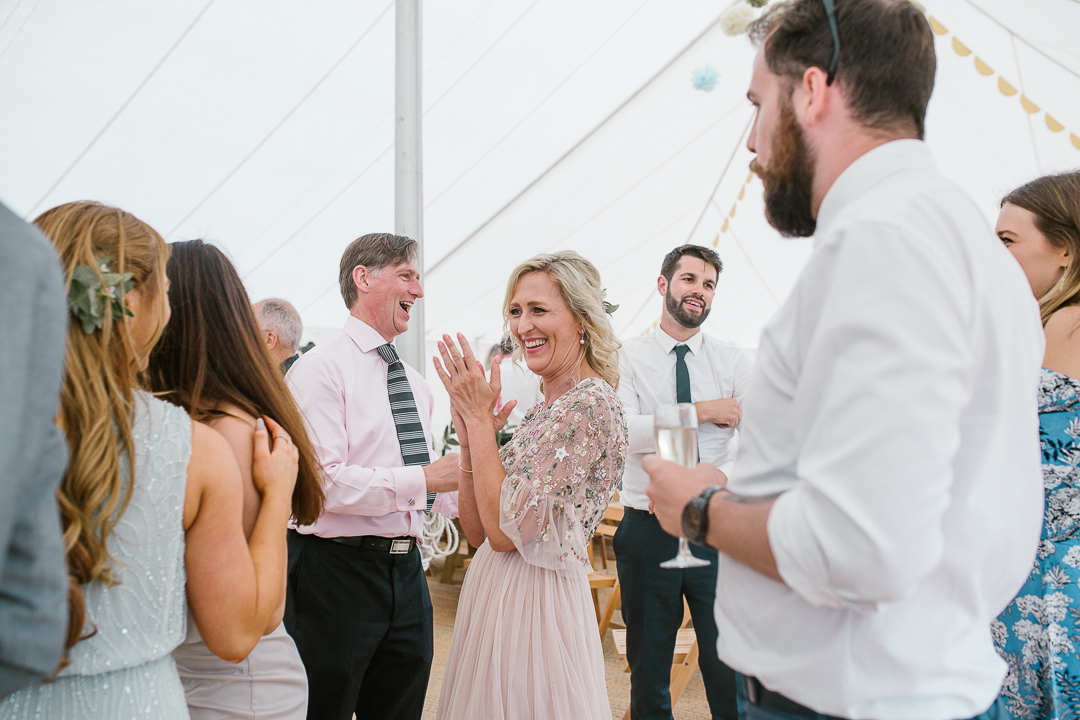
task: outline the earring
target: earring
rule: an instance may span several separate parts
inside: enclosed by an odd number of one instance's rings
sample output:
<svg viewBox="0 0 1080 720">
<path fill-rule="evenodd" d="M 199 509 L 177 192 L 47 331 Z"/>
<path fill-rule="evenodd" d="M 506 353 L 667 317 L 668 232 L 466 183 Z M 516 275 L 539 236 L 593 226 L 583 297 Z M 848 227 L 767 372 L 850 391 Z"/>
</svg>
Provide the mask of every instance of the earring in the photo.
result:
<svg viewBox="0 0 1080 720">
<path fill-rule="evenodd" d="M 581 335 L 580 344 L 584 345 L 585 343 L 585 338 L 584 336 L 585 332 L 583 328 L 581 331 Z"/>
</svg>

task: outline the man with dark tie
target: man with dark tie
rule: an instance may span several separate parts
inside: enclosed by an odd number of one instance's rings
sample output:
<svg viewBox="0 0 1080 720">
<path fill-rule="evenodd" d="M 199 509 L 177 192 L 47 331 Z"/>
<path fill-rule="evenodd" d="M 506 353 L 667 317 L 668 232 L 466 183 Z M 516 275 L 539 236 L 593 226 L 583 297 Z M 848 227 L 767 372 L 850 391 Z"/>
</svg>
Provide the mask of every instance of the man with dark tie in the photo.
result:
<svg viewBox="0 0 1080 720">
<path fill-rule="evenodd" d="M 309 685 L 308 719 L 315 720 L 362 718 L 417 720 L 421 719 L 433 653 L 432 608 L 418 550 L 425 509 L 456 515 L 459 454 L 451 453 L 436 460 L 430 441 L 433 397 L 423 375 L 399 359 L 392 340 L 407 329 L 413 305 L 423 296 L 417 265 L 417 242 L 391 234 L 367 234 L 351 243 L 341 259 L 339 278 L 342 296 L 351 313 L 341 332 L 302 356 L 289 371 L 286 380 L 305 418 L 325 475 L 326 511 L 314 525 L 290 528 L 286 628 L 294 639 L 307 670 Z"/>
<path fill-rule="evenodd" d="M 663 261 L 657 289 L 664 300 L 660 326 L 650 334 L 627 341 L 620 352 L 620 394 L 628 420 L 630 450 L 623 478 L 621 498 L 626 514 L 613 540 L 622 595 L 623 618 L 627 629 L 627 657 L 631 670 L 631 717 L 635 720 L 672 719 L 669 681 L 677 633 L 683 618 L 683 596 L 691 611 L 700 651 L 700 666 L 713 718 L 737 719 L 736 681 L 734 672 L 719 660 L 714 650 L 718 633 L 713 616 L 717 572 L 716 551 L 695 545 L 692 553 L 711 562 L 706 568 L 664 569 L 659 564 L 676 556 L 678 539 L 666 533 L 652 513 L 645 491 L 650 479 L 641 466 L 642 457 L 655 451 L 653 412 L 657 406 L 679 403 L 694 403 L 699 421 L 698 442 L 700 459 L 725 469 L 734 459 L 734 433 L 740 419 L 740 405 L 753 364 L 747 352 L 701 332 L 701 326 L 709 314 L 722 263 L 713 249 L 687 244 L 671 251 Z"/>
</svg>

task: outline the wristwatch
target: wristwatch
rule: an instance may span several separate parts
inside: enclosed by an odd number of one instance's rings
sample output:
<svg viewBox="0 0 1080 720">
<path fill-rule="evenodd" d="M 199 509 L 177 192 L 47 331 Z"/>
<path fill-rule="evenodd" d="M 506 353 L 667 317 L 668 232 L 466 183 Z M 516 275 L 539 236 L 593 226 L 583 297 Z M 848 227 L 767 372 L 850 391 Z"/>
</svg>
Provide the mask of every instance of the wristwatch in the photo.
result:
<svg viewBox="0 0 1080 720">
<path fill-rule="evenodd" d="M 686 505 L 682 515 L 682 533 L 690 542 L 703 547 L 707 547 L 706 539 L 709 527 L 708 507 L 711 497 L 717 492 L 723 489 L 721 485 L 713 485 L 708 487 Z"/>
</svg>

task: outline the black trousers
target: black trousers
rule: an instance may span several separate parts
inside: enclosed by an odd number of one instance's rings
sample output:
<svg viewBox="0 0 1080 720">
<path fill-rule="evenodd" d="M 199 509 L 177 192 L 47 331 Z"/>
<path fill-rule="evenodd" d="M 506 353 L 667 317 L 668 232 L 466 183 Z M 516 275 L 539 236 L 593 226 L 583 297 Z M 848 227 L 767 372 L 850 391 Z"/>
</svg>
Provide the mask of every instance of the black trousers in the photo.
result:
<svg viewBox="0 0 1080 720">
<path fill-rule="evenodd" d="M 724 720 L 738 720 L 736 673 L 720 661 L 716 654 L 717 630 L 713 613 L 717 575 L 717 551 L 691 545 L 694 555 L 712 561 L 711 566 L 684 570 L 659 568 L 659 563 L 675 557 L 679 541 L 663 530 L 654 515 L 628 508 L 613 539 L 622 596 L 622 616 L 626 626 L 627 659 L 631 669 L 631 716 L 633 720 L 671 720 L 670 675 L 678 629 L 683 619 L 683 596 L 689 606 L 699 647 L 699 664 L 712 716 Z"/>
<path fill-rule="evenodd" d="M 306 669 L 309 686 L 308 720 L 350 720 L 355 711 L 357 720 L 421 720 L 433 654 L 432 605 L 417 548 L 402 556 L 360 549 L 290 530 L 288 537 L 288 574 L 285 625 L 295 642 Z"/>
</svg>

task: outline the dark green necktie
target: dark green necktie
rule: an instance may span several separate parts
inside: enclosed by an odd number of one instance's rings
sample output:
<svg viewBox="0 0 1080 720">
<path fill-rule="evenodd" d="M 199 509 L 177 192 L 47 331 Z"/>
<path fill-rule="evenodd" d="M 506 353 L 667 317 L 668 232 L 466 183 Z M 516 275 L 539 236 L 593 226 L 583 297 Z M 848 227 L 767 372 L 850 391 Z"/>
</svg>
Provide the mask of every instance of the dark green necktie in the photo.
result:
<svg viewBox="0 0 1080 720">
<path fill-rule="evenodd" d="M 692 402 L 688 369 L 685 361 L 685 357 L 689 349 L 687 345 L 676 345 L 674 348 L 677 358 L 675 367 L 676 387 L 676 403 L 688 403 Z"/>
</svg>

